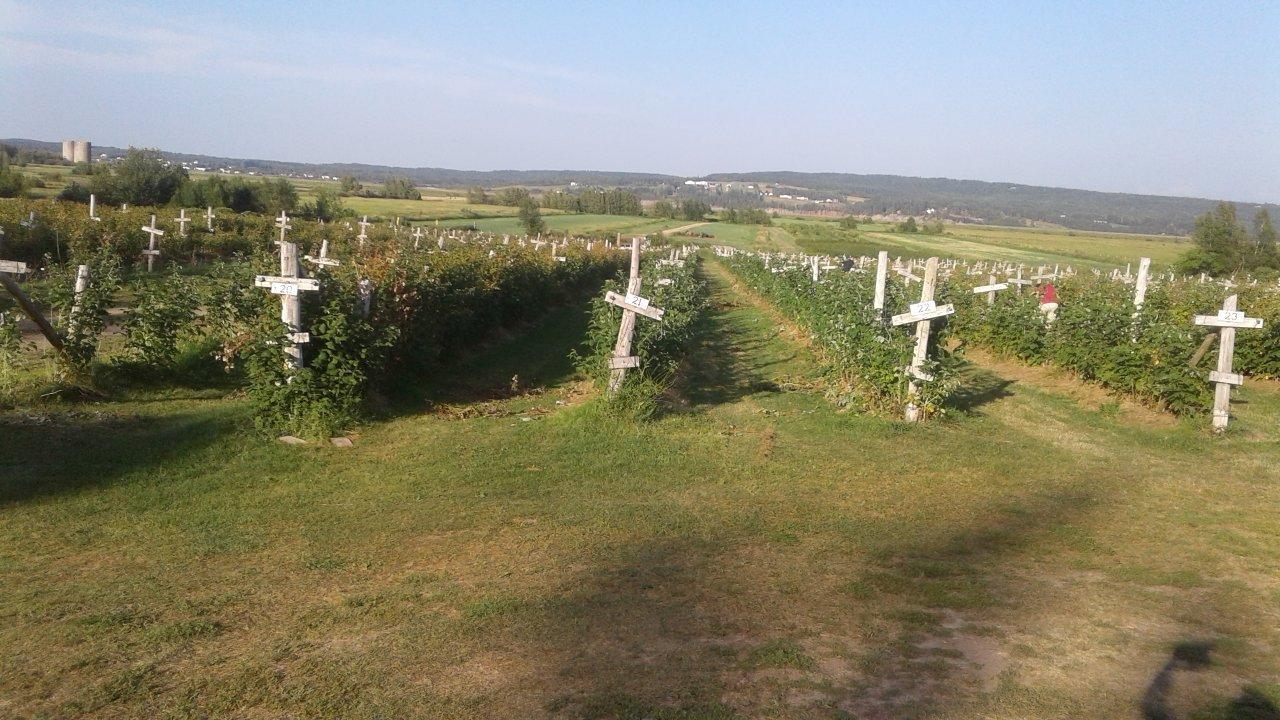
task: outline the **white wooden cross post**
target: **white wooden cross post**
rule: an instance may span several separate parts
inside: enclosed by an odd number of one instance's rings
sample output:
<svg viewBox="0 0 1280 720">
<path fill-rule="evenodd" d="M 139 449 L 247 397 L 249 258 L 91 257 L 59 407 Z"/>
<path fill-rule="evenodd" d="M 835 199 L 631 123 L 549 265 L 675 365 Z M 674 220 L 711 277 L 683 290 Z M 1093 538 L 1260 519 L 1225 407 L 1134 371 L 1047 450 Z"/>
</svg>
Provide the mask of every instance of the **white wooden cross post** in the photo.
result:
<svg viewBox="0 0 1280 720">
<path fill-rule="evenodd" d="M 180 237 L 187 237 L 186 224 L 192 221 L 186 217 L 185 208 L 181 208 L 179 217 L 173 219 L 179 224 L 180 230 Z"/>
<path fill-rule="evenodd" d="M 280 241 L 280 276 L 255 276 L 255 286 L 269 288 L 271 293 L 281 296 L 281 320 L 286 326 L 290 343 L 286 349 L 288 365 L 296 370 L 303 366 L 301 345 L 310 341 L 309 334 L 302 330 L 301 314 L 300 291 L 319 291 L 319 280 L 301 277 L 296 243 Z"/>
<path fill-rule="evenodd" d="M 974 287 L 971 291 L 975 294 L 987 293 L 987 301 L 988 305 L 993 305 L 997 291 L 1007 289 L 1008 283 L 996 283 L 997 277 L 993 274 L 988 275 L 988 285 Z"/>
<path fill-rule="evenodd" d="M 96 194 L 90 194 L 89 211 L 89 218 L 94 221 L 101 221 L 101 217 L 97 216 L 96 205 Z"/>
<path fill-rule="evenodd" d="M 953 314 L 955 310 L 951 304 L 939 306 L 933 301 L 937 277 L 938 257 L 930 257 L 926 263 L 922 285 L 920 302 L 911 305 L 908 313 L 896 315 L 891 318 L 892 325 L 896 326 L 911 323 L 916 323 L 916 343 L 911 364 L 907 370 L 909 375 L 908 396 L 905 419 L 914 422 L 922 419 L 921 409 L 917 402 L 918 391 L 917 380 L 929 381 L 934 378 L 924 371 L 923 367 L 927 357 L 931 320 Z"/>
<path fill-rule="evenodd" d="M 879 311 L 882 318 L 885 304 L 885 290 L 887 278 L 888 264 L 888 255 L 887 251 L 881 250 L 878 254 L 873 303 L 873 308 Z"/>
<path fill-rule="evenodd" d="M 163 231 L 156 228 L 156 216 L 153 214 L 151 218 L 150 226 L 142 226 L 140 229 L 150 235 L 148 248 L 143 250 L 143 254 L 147 256 L 147 268 L 148 272 L 153 271 L 154 259 L 161 253 L 157 247 L 157 237 L 165 235 Z"/>
<path fill-rule="evenodd" d="M 639 357 L 630 354 L 637 314 L 643 315 L 654 320 L 661 321 L 664 311 L 658 308 L 650 306 L 649 300 L 639 295 L 641 287 L 641 279 L 639 274 L 641 238 L 635 237 L 632 241 L 630 271 L 625 297 L 611 291 L 606 292 L 605 301 L 623 308 L 623 314 L 613 355 L 610 359 L 611 374 L 608 389 L 610 395 L 616 393 L 623 383 L 627 369 L 639 367 L 640 361 Z"/>
<path fill-rule="evenodd" d="M 328 258 L 328 240 L 323 238 L 321 247 L 318 256 L 314 257 L 308 255 L 303 258 L 316 265 L 319 265 L 332 267 L 340 265 L 340 260 Z"/>
<path fill-rule="evenodd" d="M 358 224 L 361 231 L 357 237 L 362 247 L 367 238 L 367 228 L 371 225 L 367 220 L 367 216 L 366 214 Z"/>
<path fill-rule="evenodd" d="M 418 250 L 420 246 L 420 241 L 423 235 L 421 226 L 416 226 L 412 234 L 411 235 L 414 241 L 414 249 Z"/>
<path fill-rule="evenodd" d="M 1209 374 L 1210 381 L 1215 383 L 1215 393 L 1212 423 L 1215 432 L 1222 432 L 1226 429 L 1229 419 L 1229 407 L 1231 388 L 1243 384 L 1243 375 L 1232 372 L 1232 367 L 1236 329 L 1260 329 L 1263 325 L 1263 319 L 1247 317 L 1243 311 L 1237 310 L 1237 295 L 1232 294 L 1224 302 L 1222 308 L 1215 316 L 1198 315 L 1193 319 L 1196 326 L 1219 327 L 1219 352 L 1217 369 Z"/>
<path fill-rule="evenodd" d="M 1137 316 L 1138 312 L 1143 306 L 1147 289 L 1151 258 L 1144 257 L 1141 258 L 1135 285 L 1134 304 L 1135 310 L 1134 315 Z"/>
<path fill-rule="evenodd" d="M 206 214 L 205 214 L 207 230 L 209 232 L 214 232 L 213 220 L 215 216 L 213 212 L 212 206 L 207 206 Z"/>
<path fill-rule="evenodd" d="M 286 211 L 281 210 L 280 215 L 275 219 L 274 224 L 280 231 L 280 238 L 278 242 L 281 243 L 285 242 L 287 230 L 291 229 Z"/>
<path fill-rule="evenodd" d="M 1029 280 L 1023 279 L 1023 266 L 1020 264 L 1017 269 L 1016 276 L 1011 276 L 1006 279 L 1006 283 L 1015 285 L 1017 294 L 1021 295 L 1023 286 L 1034 285 L 1033 281 Z"/>
</svg>

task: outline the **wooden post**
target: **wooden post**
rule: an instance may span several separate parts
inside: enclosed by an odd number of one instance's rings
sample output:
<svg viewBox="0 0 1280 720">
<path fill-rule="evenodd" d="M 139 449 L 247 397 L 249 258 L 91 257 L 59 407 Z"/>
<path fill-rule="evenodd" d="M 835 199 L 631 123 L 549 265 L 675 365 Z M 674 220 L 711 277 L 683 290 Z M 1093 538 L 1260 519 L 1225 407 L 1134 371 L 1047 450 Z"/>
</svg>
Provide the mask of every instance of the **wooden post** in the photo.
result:
<svg viewBox="0 0 1280 720">
<path fill-rule="evenodd" d="M 885 287 L 887 279 L 888 265 L 888 252 L 883 250 L 878 253 L 873 304 L 873 308 L 879 311 L 882 317 L 885 305 Z"/>
<path fill-rule="evenodd" d="M 632 342 L 636 319 L 636 314 L 633 310 L 624 309 L 613 355 L 614 359 L 630 356 Z M 639 275 L 640 265 L 640 240 L 637 236 L 632 238 L 631 256 L 628 285 L 626 291 L 629 296 L 638 295 L 641 288 L 641 279 Z M 616 367 L 611 370 L 610 381 L 608 387 L 609 394 L 614 394 L 621 386 L 625 377 L 627 367 Z"/>
<path fill-rule="evenodd" d="M 36 325 L 54 350 L 67 359 L 65 348 L 62 338 L 32 300 L 21 288 L 4 270 L 0 269 L 0 285 L 13 296 L 18 305 L 23 311 Z"/>
<path fill-rule="evenodd" d="M 914 322 L 916 326 L 916 343 L 911 364 L 908 368 L 908 398 L 905 415 L 906 421 L 917 422 L 923 419 L 922 409 L 917 402 L 919 391 L 917 380 L 928 381 L 934 378 L 922 369 L 927 359 L 928 344 L 932 319 L 946 316 L 955 313 L 952 305 L 937 306 L 934 301 L 938 267 L 938 257 L 930 257 L 926 263 L 922 285 L 920 302 L 910 307 L 910 312 L 894 316 L 890 321 L 895 326 Z"/>
<path fill-rule="evenodd" d="M 78 266 L 76 278 L 74 286 L 74 298 L 73 303 L 68 320 L 68 327 L 74 331 L 76 325 L 82 308 L 81 301 L 83 295 L 87 289 L 90 276 L 89 266 L 83 264 Z"/>
<path fill-rule="evenodd" d="M 287 330 L 286 363 L 291 368 L 297 369 L 303 366 L 302 352 L 299 345 L 309 342 L 309 334 L 302 330 L 300 295 L 300 291 L 319 291 L 319 284 L 318 280 L 301 277 L 301 268 L 295 243 L 284 241 L 278 243 L 280 247 L 280 276 L 256 276 L 254 286 L 270 288 L 271 292 L 281 297 L 281 319 Z"/>
<path fill-rule="evenodd" d="M 632 240 L 630 269 L 626 297 L 620 296 L 612 292 L 606 292 L 605 301 L 623 308 L 623 314 L 613 355 L 610 359 L 610 379 L 608 387 L 608 394 L 613 396 L 621 387 L 628 368 L 639 367 L 639 357 L 630 355 L 637 314 L 660 321 L 663 315 L 663 310 L 650 306 L 649 300 L 638 295 L 641 289 L 640 266 L 640 245 L 643 239 L 635 236 Z"/>
<path fill-rule="evenodd" d="M 1229 408 L 1231 388 L 1243 384 L 1243 376 L 1232 371 L 1236 329 L 1257 329 L 1262 327 L 1264 321 L 1260 318 L 1248 318 L 1244 313 L 1237 310 L 1238 297 L 1234 294 L 1225 299 L 1221 310 L 1214 316 L 1197 315 L 1194 319 L 1196 326 L 1219 327 L 1219 351 L 1217 369 L 1209 374 L 1210 381 L 1215 383 L 1215 394 L 1213 408 L 1212 425 L 1215 432 L 1220 433 L 1226 430 L 1229 420 Z"/>
<path fill-rule="evenodd" d="M 1149 257 L 1141 257 L 1135 287 L 1134 303 L 1135 313 L 1135 317 L 1142 307 L 1145 301 L 1145 297 L 1148 283 L 1148 275 L 1151 261 Z"/>
<path fill-rule="evenodd" d="M 96 208 L 96 194 L 90 194 L 89 211 L 89 218 L 94 221 L 101 221 L 101 218 L 97 215 Z"/>
<path fill-rule="evenodd" d="M 358 310 L 361 317 L 367 319 L 371 313 L 374 290 L 373 282 L 369 278 L 364 278 L 358 281 L 357 289 L 358 303 Z"/>
<path fill-rule="evenodd" d="M 213 212 L 212 206 L 207 206 L 205 217 L 206 219 L 207 231 L 211 233 L 214 232 L 213 220 L 215 216 Z"/>
<path fill-rule="evenodd" d="M 156 224 L 156 216 L 153 214 L 151 218 L 150 226 L 142 226 L 141 229 L 150 235 L 148 248 L 143 250 L 143 254 L 147 256 L 147 268 L 148 272 L 153 272 L 154 260 L 160 253 L 157 247 L 157 236 L 164 236 L 164 231 L 157 229 Z"/>
<path fill-rule="evenodd" d="M 179 233 L 180 237 L 187 237 L 186 225 L 192 220 L 186 217 L 185 208 L 181 208 L 179 217 L 174 219 L 179 225 L 180 229 Z"/>
<path fill-rule="evenodd" d="M 302 332 L 301 311 L 300 299 L 296 293 L 292 295 L 281 294 L 281 319 L 290 335 Z M 300 270 L 296 243 L 281 241 L 280 246 L 280 272 L 282 277 L 297 278 Z M 290 342 L 286 348 L 289 363 L 295 370 L 303 366 L 301 349 L 297 344 Z"/>
<path fill-rule="evenodd" d="M 362 247 L 367 237 L 367 229 L 370 225 L 367 220 L 367 216 L 366 214 L 358 224 L 361 230 L 361 231 L 357 238 L 361 247 Z"/>
</svg>

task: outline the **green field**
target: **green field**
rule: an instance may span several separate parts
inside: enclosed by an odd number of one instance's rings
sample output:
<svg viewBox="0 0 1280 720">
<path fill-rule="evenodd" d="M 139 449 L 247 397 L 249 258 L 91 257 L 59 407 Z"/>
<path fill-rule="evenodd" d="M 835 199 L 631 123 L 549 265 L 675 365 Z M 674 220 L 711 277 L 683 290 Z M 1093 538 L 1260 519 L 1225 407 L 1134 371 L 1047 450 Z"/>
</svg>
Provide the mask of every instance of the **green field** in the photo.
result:
<svg viewBox="0 0 1280 720">
<path fill-rule="evenodd" d="M 734 224 L 715 222 L 692 227 L 690 232 L 702 235 L 712 235 L 711 239 L 698 237 L 688 239 L 699 244 L 711 244 L 728 245 L 744 250 L 797 252 L 798 250 L 794 240 L 784 227 Z M 687 239 L 679 235 L 674 235 L 674 239 Z"/>
<path fill-rule="evenodd" d="M 585 234 L 596 233 L 620 233 L 626 235 L 648 234 L 688 224 L 686 221 L 660 219 L 632 216 L 581 214 L 548 215 L 544 209 L 543 213 L 548 229 L 553 231 Z M 441 227 L 474 227 L 482 231 L 500 234 L 524 234 L 517 219 L 513 218 L 457 219 L 439 222 Z"/>
<path fill-rule="evenodd" d="M 1280 701 L 1280 562 L 1273 539 L 1279 534 L 1280 385 L 1251 381 L 1238 392 L 1231 435 L 1215 441 L 1203 427 L 1114 400 L 1066 376 L 973 355 L 957 413 L 923 427 L 838 410 L 824 396 L 824 377 L 802 336 L 710 263 L 714 307 L 663 417 L 641 425 L 608 417 L 566 359 L 586 331 L 584 307 L 567 305 L 419 387 L 399 388 L 349 449 L 285 445 L 253 433 L 245 400 L 218 388 L 133 391 L 90 404 L 41 404 L 0 416 L 0 707 L 6 717 L 660 718 L 1137 718 L 1143 705 L 1205 720 L 1272 716 L 1240 713 Z"/>
<path fill-rule="evenodd" d="M 1033 265 L 1044 264 L 1108 267 L 1136 263 L 1141 256 L 1151 257 L 1155 266 L 1169 266 L 1191 246 L 1187 238 L 1095 233 L 1054 229 L 1033 229 L 967 225 L 947 225 L 942 235 L 896 232 L 892 226 L 882 223 L 860 224 L 857 231 L 843 229 L 835 221 L 783 218 L 778 223 L 789 232 L 804 252 L 822 254 L 873 254 L 880 250 L 912 256 L 936 255 L 977 260 L 1005 260 Z"/>
</svg>

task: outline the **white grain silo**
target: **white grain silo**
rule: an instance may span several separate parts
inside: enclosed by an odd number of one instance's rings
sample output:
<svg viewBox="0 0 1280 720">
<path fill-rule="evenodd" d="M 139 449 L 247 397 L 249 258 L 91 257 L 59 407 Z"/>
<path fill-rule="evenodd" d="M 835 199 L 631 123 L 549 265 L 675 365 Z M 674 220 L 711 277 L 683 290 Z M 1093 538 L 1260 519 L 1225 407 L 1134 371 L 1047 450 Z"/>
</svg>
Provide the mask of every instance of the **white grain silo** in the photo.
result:
<svg viewBox="0 0 1280 720">
<path fill-rule="evenodd" d="M 75 140 L 74 145 L 73 162 L 79 163 L 81 162 L 92 163 L 92 145 L 90 141 L 84 140 Z"/>
<path fill-rule="evenodd" d="M 75 142 L 74 140 L 62 140 L 62 159 L 68 161 L 73 161 L 74 156 Z"/>
</svg>

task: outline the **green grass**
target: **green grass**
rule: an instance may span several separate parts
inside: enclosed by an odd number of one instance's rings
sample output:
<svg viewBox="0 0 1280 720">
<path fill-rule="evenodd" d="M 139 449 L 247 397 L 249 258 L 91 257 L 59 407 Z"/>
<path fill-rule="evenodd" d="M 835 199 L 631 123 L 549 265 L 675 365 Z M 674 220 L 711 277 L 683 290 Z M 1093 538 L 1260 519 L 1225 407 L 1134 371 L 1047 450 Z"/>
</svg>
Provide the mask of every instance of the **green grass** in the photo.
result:
<svg viewBox="0 0 1280 720">
<path fill-rule="evenodd" d="M 880 250 L 888 250 L 892 255 L 923 256 L 931 254 L 975 260 L 1007 260 L 1034 265 L 1044 264 L 1083 267 L 1114 267 L 1137 262 L 1140 257 L 1151 257 L 1155 266 L 1169 266 L 1189 248 L 1189 241 L 1185 238 L 1107 233 L 1091 233 L 1062 229 L 1038 229 L 967 225 L 947 225 L 943 235 L 896 232 L 891 226 L 881 223 L 861 224 L 857 231 L 845 230 L 834 221 L 791 218 L 780 219 L 780 225 L 790 231 L 804 252 L 819 254 L 873 255 Z"/>
<path fill-rule="evenodd" d="M 583 234 L 596 233 L 647 234 L 688 224 L 684 221 L 655 219 L 643 217 L 593 214 L 577 214 L 549 215 L 543 210 L 544 217 L 548 230 Z M 522 234 L 523 230 L 515 217 L 507 218 L 469 219 L 463 218 L 439 222 L 442 227 L 454 227 L 473 226 L 482 231 L 500 234 Z"/>
<path fill-rule="evenodd" d="M 702 235 L 711 235 L 711 239 L 698 237 L 690 241 L 706 245 L 729 245 L 743 250 L 764 251 L 778 251 L 797 252 L 798 250 L 794 240 L 785 228 L 777 226 L 746 225 L 714 222 L 691 228 L 690 232 Z M 680 235 L 674 235 L 674 239 L 687 239 Z"/>
<path fill-rule="evenodd" d="M 664 417 L 641 425 L 606 417 L 566 358 L 586 328 L 583 307 L 566 307 L 415 388 L 398 388 L 378 421 L 360 429 L 354 447 L 288 446 L 252 434 L 244 400 L 220 391 L 129 391 L 102 403 L 34 405 L 0 419 L 0 700 L 8 717 L 488 717 L 691 718 L 916 716 L 981 717 L 1128 717 L 1180 642 L 1210 642 L 1212 663 L 1174 676 L 1178 715 L 1222 716 L 1250 685 L 1277 703 L 1280 561 L 1277 557 L 1280 387 L 1251 381 L 1238 393 L 1231 435 L 1215 441 L 1199 422 L 1174 422 L 1143 410 L 1103 410 L 1079 399 L 1070 380 L 990 362 L 966 374 L 964 410 L 926 427 L 839 412 L 824 398 L 823 371 L 797 334 L 710 264 L 714 307 Z"/>
</svg>

